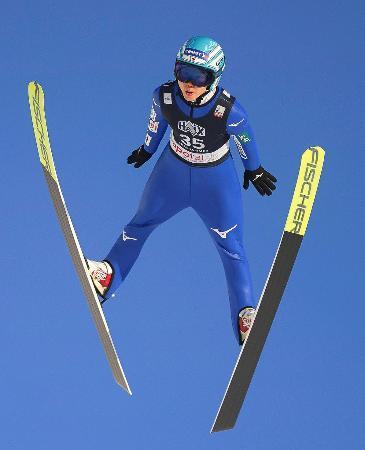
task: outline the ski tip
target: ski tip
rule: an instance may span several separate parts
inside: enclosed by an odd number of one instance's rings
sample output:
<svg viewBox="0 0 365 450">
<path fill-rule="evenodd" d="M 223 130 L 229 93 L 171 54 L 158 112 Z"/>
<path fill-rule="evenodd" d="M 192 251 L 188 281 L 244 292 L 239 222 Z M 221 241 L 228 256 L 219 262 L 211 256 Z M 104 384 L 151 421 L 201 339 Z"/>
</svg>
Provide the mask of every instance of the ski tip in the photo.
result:
<svg viewBox="0 0 365 450">
<path fill-rule="evenodd" d="M 313 149 L 317 149 L 316 150 L 324 155 L 325 153 L 325 149 L 324 151 L 323 147 L 319 146 L 310 146 L 306 151 Z"/>
<path fill-rule="evenodd" d="M 314 202 L 324 162 L 325 151 L 322 147 L 316 146 L 314 147 L 310 147 L 303 153 L 296 185 L 291 205 L 285 227 L 285 231 L 303 236 L 305 234 Z"/>
<path fill-rule="evenodd" d="M 36 96 L 34 97 L 39 97 L 39 95 L 44 96 L 44 92 L 42 87 L 41 84 L 36 81 L 32 81 L 28 83 L 28 96 L 31 97 Z"/>
<path fill-rule="evenodd" d="M 28 83 L 28 95 L 30 98 L 33 91 L 34 91 L 37 84 L 35 81 L 32 81 Z"/>
<path fill-rule="evenodd" d="M 28 93 L 33 92 L 37 89 L 37 88 L 42 90 L 42 88 L 40 84 L 36 81 L 35 80 L 33 81 L 28 82 Z"/>
</svg>

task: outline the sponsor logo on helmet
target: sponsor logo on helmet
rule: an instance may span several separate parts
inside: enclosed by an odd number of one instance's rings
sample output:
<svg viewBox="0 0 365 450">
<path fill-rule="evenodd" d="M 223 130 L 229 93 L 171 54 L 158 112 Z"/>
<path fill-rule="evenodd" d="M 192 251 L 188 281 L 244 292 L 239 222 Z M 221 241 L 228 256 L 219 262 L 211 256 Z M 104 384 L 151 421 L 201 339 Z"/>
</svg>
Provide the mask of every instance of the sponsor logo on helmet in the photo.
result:
<svg viewBox="0 0 365 450">
<path fill-rule="evenodd" d="M 214 116 L 218 118 L 222 118 L 226 109 L 225 107 L 221 105 L 217 105 L 217 106 L 214 112 Z"/>
<path fill-rule="evenodd" d="M 179 121 L 178 124 L 178 129 L 181 131 L 190 133 L 193 136 L 205 136 L 205 128 L 190 121 Z"/>
<path fill-rule="evenodd" d="M 205 52 L 198 50 L 190 48 L 186 48 L 183 55 L 195 57 L 206 61 L 209 59 L 209 54 Z"/>
</svg>

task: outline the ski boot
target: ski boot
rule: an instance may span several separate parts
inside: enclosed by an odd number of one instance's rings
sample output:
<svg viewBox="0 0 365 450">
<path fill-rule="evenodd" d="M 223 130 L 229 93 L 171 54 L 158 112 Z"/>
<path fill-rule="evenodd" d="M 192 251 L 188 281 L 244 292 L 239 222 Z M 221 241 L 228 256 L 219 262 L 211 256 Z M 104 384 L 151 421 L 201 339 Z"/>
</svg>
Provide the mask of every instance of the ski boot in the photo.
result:
<svg viewBox="0 0 365 450">
<path fill-rule="evenodd" d="M 251 307 L 245 307 L 239 312 L 238 317 L 239 335 L 240 341 L 240 345 L 243 345 L 244 342 L 247 337 L 253 321 L 255 314 L 255 309 Z"/>
<path fill-rule="evenodd" d="M 88 272 L 91 278 L 97 293 L 102 299 L 101 304 L 105 302 L 106 298 L 105 296 L 111 284 L 113 276 L 113 270 L 110 264 L 106 261 L 95 261 L 86 259 L 86 263 L 88 268 Z"/>
</svg>

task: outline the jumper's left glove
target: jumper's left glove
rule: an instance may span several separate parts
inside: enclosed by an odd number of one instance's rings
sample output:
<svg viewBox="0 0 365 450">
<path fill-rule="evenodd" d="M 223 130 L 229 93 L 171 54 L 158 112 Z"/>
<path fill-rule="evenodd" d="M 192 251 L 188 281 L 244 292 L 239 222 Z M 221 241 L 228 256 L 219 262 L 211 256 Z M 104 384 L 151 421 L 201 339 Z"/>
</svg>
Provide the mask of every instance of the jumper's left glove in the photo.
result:
<svg viewBox="0 0 365 450">
<path fill-rule="evenodd" d="M 252 171 L 250 170 L 245 170 L 244 177 L 244 182 L 243 186 L 246 191 L 249 186 L 249 182 L 251 182 L 259 193 L 264 197 L 265 194 L 269 196 L 273 193 L 271 192 L 277 188 L 274 183 L 278 181 L 274 176 L 267 171 L 261 166 L 257 169 Z"/>
</svg>

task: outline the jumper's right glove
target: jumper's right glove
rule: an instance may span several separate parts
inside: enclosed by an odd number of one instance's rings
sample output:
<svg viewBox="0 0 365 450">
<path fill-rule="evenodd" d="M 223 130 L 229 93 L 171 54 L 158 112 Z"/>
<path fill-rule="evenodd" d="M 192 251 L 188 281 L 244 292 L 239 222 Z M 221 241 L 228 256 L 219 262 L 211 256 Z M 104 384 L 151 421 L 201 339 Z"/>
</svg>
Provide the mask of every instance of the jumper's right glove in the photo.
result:
<svg viewBox="0 0 365 450">
<path fill-rule="evenodd" d="M 137 168 L 141 167 L 142 165 L 152 157 L 152 154 L 148 152 L 145 150 L 143 145 L 141 145 L 138 149 L 134 150 L 131 155 L 130 154 L 127 160 L 128 165 L 129 164 L 134 164 L 134 167 Z"/>
<path fill-rule="evenodd" d="M 259 193 L 264 197 L 265 194 L 269 196 L 273 193 L 271 192 L 277 188 L 274 183 L 278 181 L 274 176 L 267 171 L 261 166 L 257 169 L 252 171 L 250 170 L 245 170 L 244 177 L 244 182 L 243 186 L 246 191 L 249 186 L 249 182 L 251 182 Z"/>
</svg>

